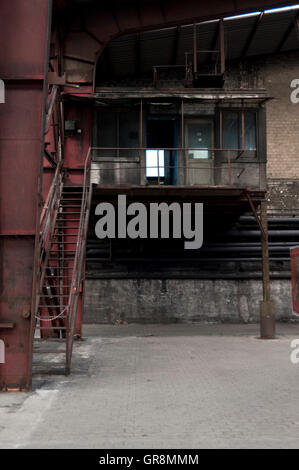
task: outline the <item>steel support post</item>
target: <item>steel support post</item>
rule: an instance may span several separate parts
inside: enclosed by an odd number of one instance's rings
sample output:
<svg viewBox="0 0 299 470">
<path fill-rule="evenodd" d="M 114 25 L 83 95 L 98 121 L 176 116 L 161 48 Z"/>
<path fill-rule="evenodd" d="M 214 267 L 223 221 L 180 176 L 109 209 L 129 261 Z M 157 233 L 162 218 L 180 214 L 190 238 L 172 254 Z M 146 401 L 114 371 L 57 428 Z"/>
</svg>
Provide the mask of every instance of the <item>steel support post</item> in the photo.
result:
<svg viewBox="0 0 299 470">
<path fill-rule="evenodd" d="M 39 227 L 39 193 L 41 189 L 41 174 L 44 149 L 45 109 L 47 94 L 47 85 L 46 78 L 48 67 L 48 57 L 51 29 L 52 0 L 27 1 L 15 0 L 11 2 L 0 2 L 0 39 L 5 46 L 1 52 L 0 76 L 5 82 L 6 100 L 0 107 L 0 152 L 1 156 L 0 189 L 0 208 L 1 216 L 0 239 L 0 338 L 4 348 L 4 362 L 0 363 L 0 390 L 29 390 L 31 383 L 32 346 L 31 321 L 34 326 L 33 312 L 35 303 L 35 292 L 37 265 L 37 255 Z M 14 326 L 8 329 L 7 324 Z"/>
<path fill-rule="evenodd" d="M 263 286 L 263 299 L 260 304 L 260 331 L 261 339 L 275 339 L 275 314 L 273 301 L 270 300 L 270 284 L 269 261 L 268 241 L 267 220 L 267 204 L 266 200 L 261 202 L 260 211 L 260 219 L 263 230 L 261 233 L 262 255 L 262 264 Z"/>
</svg>

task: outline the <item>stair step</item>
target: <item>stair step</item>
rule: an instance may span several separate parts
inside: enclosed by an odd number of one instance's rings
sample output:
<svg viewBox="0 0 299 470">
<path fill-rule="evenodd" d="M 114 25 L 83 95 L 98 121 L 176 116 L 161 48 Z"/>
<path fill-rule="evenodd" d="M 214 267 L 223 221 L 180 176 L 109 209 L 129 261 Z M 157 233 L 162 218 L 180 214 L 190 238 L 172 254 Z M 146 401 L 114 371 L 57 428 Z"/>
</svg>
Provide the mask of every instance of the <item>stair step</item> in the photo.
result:
<svg viewBox="0 0 299 470">
<path fill-rule="evenodd" d="M 52 294 L 54 295 L 50 294 L 48 295 L 40 295 L 41 298 L 51 298 L 62 297 L 66 297 L 66 295 Z"/>
<path fill-rule="evenodd" d="M 63 250 L 64 253 L 76 253 L 76 250 Z M 55 250 L 51 249 L 51 251 L 50 249 L 51 253 L 55 253 L 63 251 L 61 250 Z"/>
<path fill-rule="evenodd" d="M 66 354 L 66 351 L 60 351 L 50 350 L 46 351 L 48 350 L 43 351 L 36 350 L 32 351 L 35 353 L 48 354 Z"/>
<path fill-rule="evenodd" d="M 53 308 L 51 309 L 58 308 L 64 308 L 68 307 L 68 304 L 56 305 L 40 304 L 39 303 L 40 308 L 45 308 L 43 307 L 49 308 Z"/>
<path fill-rule="evenodd" d="M 62 191 L 62 195 L 70 195 L 68 194 L 78 195 L 82 193 L 82 189 L 81 191 L 75 191 L 77 192 L 71 191 Z"/>
<path fill-rule="evenodd" d="M 77 243 L 75 241 L 67 242 L 61 242 L 60 241 L 52 243 L 55 245 L 56 244 L 60 245 L 61 244 L 68 244 L 73 245 Z M 68 234 L 67 236 L 69 236 Z"/>
<path fill-rule="evenodd" d="M 65 327 L 55 327 L 50 325 L 45 327 L 42 327 L 37 325 L 35 328 L 35 329 L 42 330 L 66 330 L 69 328 Z"/>
<path fill-rule="evenodd" d="M 67 278 L 71 278 L 72 276 L 73 275 L 68 275 L 58 276 L 54 275 L 56 276 L 44 276 L 44 278 L 51 279 L 56 279 Z"/>
<path fill-rule="evenodd" d="M 35 338 L 34 341 L 37 342 L 43 343 L 44 342 L 53 342 L 64 343 L 66 342 L 66 338 Z"/>
<path fill-rule="evenodd" d="M 59 288 L 69 288 L 72 286 L 70 285 L 58 285 L 52 286 L 44 285 L 41 287 L 46 288 L 50 287 L 58 289 Z"/>
</svg>

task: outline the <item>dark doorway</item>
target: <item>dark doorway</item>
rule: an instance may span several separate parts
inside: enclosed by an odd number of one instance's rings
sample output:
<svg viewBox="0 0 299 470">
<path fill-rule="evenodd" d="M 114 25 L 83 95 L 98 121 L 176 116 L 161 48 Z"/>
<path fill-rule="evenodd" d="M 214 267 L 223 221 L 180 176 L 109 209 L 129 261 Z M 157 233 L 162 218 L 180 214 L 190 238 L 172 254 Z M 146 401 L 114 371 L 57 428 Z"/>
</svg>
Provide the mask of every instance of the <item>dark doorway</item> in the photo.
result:
<svg viewBox="0 0 299 470">
<path fill-rule="evenodd" d="M 176 119 L 162 118 L 150 118 L 147 120 L 146 133 L 146 146 L 149 150 L 146 151 L 146 177 L 148 182 L 154 184 L 160 183 L 161 184 L 171 185 L 176 184 L 176 176 L 177 172 L 175 167 L 176 163 L 176 150 L 168 150 L 176 147 Z"/>
</svg>

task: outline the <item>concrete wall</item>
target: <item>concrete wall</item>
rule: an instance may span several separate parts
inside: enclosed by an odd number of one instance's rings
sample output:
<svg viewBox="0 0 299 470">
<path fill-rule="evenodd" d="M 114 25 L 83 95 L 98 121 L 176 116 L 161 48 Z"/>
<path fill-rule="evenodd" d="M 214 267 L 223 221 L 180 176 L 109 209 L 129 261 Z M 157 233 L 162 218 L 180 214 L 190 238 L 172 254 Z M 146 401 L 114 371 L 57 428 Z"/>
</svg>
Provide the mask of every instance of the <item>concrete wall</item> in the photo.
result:
<svg viewBox="0 0 299 470">
<path fill-rule="evenodd" d="M 207 321 L 236 322 L 245 323 L 259 321 L 259 303 L 262 298 L 262 283 L 258 280 L 243 281 L 223 280 L 177 280 L 139 279 L 110 280 L 88 279 L 86 283 L 84 322 L 91 323 L 142 322 L 146 323 L 165 322 L 190 322 Z M 289 280 L 274 280 L 271 285 L 273 298 L 276 307 L 277 319 L 284 321 L 292 318 L 291 293 L 291 285 Z"/>
</svg>

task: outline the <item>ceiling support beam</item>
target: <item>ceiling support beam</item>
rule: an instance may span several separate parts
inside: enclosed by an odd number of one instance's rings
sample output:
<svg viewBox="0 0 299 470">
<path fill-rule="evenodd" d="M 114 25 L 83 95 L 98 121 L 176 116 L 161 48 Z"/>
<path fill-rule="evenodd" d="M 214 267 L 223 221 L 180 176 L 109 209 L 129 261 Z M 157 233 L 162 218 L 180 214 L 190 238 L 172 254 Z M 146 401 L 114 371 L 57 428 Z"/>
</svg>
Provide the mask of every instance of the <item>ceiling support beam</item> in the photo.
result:
<svg viewBox="0 0 299 470">
<path fill-rule="evenodd" d="M 178 52 L 179 44 L 181 33 L 181 26 L 177 26 L 174 38 L 173 49 L 172 58 L 170 63 L 174 65 L 177 65 L 178 59 Z"/>
<path fill-rule="evenodd" d="M 281 51 L 282 49 L 286 43 L 291 33 L 292 32 L 295 25 L 295 24 L 294 20 L 293 19 L 287 28 L 282 38 L 279 43 L 275 52 L 276 53 L 282 52 Z M 296 19 L 295 21 L 297 21 L 297 17 Z"/>
<path fill-rule="evenodd" d="M 264 16 L 264 12 L 262 11 L 257 18 L 255 23 L 251 31 L 243 49 L 241 57 L 243 58 L 246 57 L 247 54 L 252 44 L 259 26 Z"/>
<path fill-rule="evenodd" d="M 225 72 L 225 42 L 224 27 L 224 23 L 223 18 L 220 19 L 219 28 L 219 33 L 220 51 L 221 69 L 221 74 L 223 75 Z"/>
<path fill-rule="evenodd" d="M 141 72 L 141 48 L 140 33 L 137 33 L 136 36 L 136 71 L 136 75 L 139 76 Z"/>
</svg>

